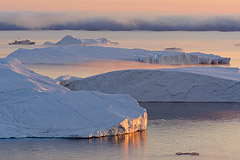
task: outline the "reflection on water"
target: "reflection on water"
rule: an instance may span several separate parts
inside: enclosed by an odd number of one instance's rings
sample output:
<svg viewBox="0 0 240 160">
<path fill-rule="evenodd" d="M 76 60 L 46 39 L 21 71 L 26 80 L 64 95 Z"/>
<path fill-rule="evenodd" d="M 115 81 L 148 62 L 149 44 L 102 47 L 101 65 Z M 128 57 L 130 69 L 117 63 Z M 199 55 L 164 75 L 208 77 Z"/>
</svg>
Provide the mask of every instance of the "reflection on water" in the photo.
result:
<svg viewBox="0 0 240 160">
<path fill-rule="evenodd" d="M 177 159 L 184 160 L 204 160 L 208 159 L 215 160 L 235 160 L 239 159 L 240 143 L 240 103 L 146 103 L 142 102 L 141 105 L 148 109 L 149 120 L 147 131 L 138 132 L 131 134 L 117 136 L 88 139 L 0 139 L 0 160 L 68 160 L 77 160 L 81 159 L 88 160 L 96 159 L 101 160 L 137 159 L 144 160 L 173 160 Z M 200 153 L 199 157 L 189 156 L 176 156 L 175 152 L 196 152 Z"/>
<path fill-rule="evenodd" d="M 240 120 L 240 103 L 168 103 L 148 102 L 140 102 L 141 106 L 147 109 L 148 114 L 148 118 L 151 120 L 158 119 L 188 119 L 207 120 L 218 120 L 239 118 Z"/>
<path fill-rule="evenodd" d="M 98 74 L 119 70 L 134 69 L 151 69 L 170 68 L 191 67 L 197 66 L 208 67 L 211 65 L 162 65 L 145 63 L 130 61 L 110 60 L 95 60 L 97 61 L 92 61 L 71 65 L 65 65 L 45 64 L 25 64 L 26 67 L 40 74 L 48 76 L 54 78 L 56 78 L 63 75 L 70 75 L 84 78 Z"/>
<path fill-rule="evenodd" d="M 147 131 L 136 132 L 136 133 L 118 136 L 105 137 L 101 138 L 85 139 L 8 139 L 4 139 L 0 140 L 0 160 L 28 160 L 32 159 L 37 160 L 47 160 L 45 159 L 54 160 L 66 160 L 89 159 L 121 159 L 137 157 L 144 157 L 144 148 L 146 148 L 147 138 Z"/>
</svg>

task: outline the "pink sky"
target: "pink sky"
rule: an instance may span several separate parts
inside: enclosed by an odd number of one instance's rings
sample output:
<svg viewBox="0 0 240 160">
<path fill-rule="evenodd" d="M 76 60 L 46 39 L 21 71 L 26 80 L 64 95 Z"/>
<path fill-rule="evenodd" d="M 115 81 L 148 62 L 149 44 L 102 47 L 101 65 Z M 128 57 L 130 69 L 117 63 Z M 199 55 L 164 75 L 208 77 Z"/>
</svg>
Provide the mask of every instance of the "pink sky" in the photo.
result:
<svg viewBox="0 0 240 160">
<path fill-rule="evenodd" d="M 165 14 L 169 15 L 174 14 L 231 14 L 236 14 L 240 13 L 240 0 L 21 0 L 17 1 L 5 0 L 0 0 L 0 11 L 49 11 L 59 11 L 86 11 L 98 13 L 121 12 L 146 12 L 146 14 Z"/>
</svg>

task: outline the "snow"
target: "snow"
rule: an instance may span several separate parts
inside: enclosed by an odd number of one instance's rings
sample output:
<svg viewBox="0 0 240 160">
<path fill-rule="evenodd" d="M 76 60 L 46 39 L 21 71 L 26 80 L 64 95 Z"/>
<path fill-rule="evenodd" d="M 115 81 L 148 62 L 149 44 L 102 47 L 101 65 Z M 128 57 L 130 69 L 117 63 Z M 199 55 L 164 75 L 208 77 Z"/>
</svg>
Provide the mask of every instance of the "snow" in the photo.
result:
<svg viewBox="0 0 240 160">
<path fill-rule="evenodd" d="M 84 62 L 94 60 L 121 60 L 143 62 L 147 63 L 162 64 L 170 64 L 168 65 L 177 64 L 230 64 L 230 58 L 226 58 L 218 56 L 219 55 L 206 54 L 198 52 L 189 53 L 174 51 L 153 51 L 141 49 L 129 49 L 108 47 L 94 46 L 82 46 L 76 45 L 78 46 L 56 46 L 44 48 L 26 49 L 20 48 L 12 53 L 7 57 L 15 58 L 19 59 L 22 63 L 36 63 L 59 64 L 71 64 Z"/>
<path fill-rule="evenodd" d="M 113 94 L 114 93 L 128 94 L 138 101 L 150 101 L 173 102 L 240 102 L 240 72 L 238 68 L 207 67 L 194 67 L 188 68 L 167 69 L 149 70 L 125 70 L 106 73 L 66 83 L 65 87 L 69 88 L 71 90 L 90 90 Z"/>
<path fill-rule="evenodd" d="M 4 138 L 43 137 L 65 137 L 69 138 L 84 137 L 84 138 L 123 134 L 146 129 L 147 125 L 147 115 L 146 110 L 140 107 L 136 101 L 127 95 L 120 94 L 110 95 L 97 92 L 81 91 L 70 91 L 66 88 L 56 84 L 56 81 L 47 77 L 37 74 L 27 69 L 16 59 L 0 59 L 0 127 L 0 138 Z"/>
<path fill-rule="evenodd" d="M 89 39 L 82 39 L 76 38 L 71 35 L 66 35 L 66 36 L 61 39 L 61 40 L 56 43 L 50 42 L 48 41 L 43 44 L 44 45 L 116 45 L 119 43 L 117 42 L 112 42 L 109 40 L 105 38 Z"/>
</svg>

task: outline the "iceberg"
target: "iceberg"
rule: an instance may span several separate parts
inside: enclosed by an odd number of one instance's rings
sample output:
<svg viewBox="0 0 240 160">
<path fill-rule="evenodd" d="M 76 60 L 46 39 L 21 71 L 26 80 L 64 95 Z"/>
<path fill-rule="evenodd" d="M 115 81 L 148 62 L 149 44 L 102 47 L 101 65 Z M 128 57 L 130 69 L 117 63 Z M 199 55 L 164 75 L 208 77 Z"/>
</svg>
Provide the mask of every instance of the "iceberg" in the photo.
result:
<svg viewBox="0 0 240 160">
<path fill-rule="evenodd" d="M 71 35 L 66 35 L 66 36 L 61 39 L 61 40 L 56 43 L 50 42 L 48 41 L 43 44 L 44 45 L 116 45 L 119 43 L 117 42 L 112 42 L 109 40 L 105 38 L 89 39 L 82 39 L 76 38 Z"/>
<path fill-rule="evenodd" d="M 227 58 L 216 55 L 200 53 L 201 52 L 194 52 L 190 53 L 174 51 L 153 51 L 141 49 L 129 49 L 108 47 L 96 46 L 81 46 L 56 46 L 44 48 L 26 49 L 21 48 L 11 53 L 8 57 L 20 59 L 21 63 L 34 63 L 57 64 L 71 64 L 84 62 L 94 60 L 117 60 L 134 61 L 147 63 L 160 64 L 166 64 L 170 65 L 177 64 L 230 64 L 230 58 Z"/>
<path fill-rule="evenodd" d="M 70 35 L 68 35 L 66 36 L 56 43 L 55 45 L 78 45 L 82 44 L 81 40 L 77 38 L 75 38 L 72 36 Z"/>
<path fill-rule="evenodd" d="M 73 92 L 66 88 L 56 84 L 56 81 L 48 77 L 43 76 L 25 68 L 17 59 L 3 58 L 5 59 L 0 59 L 0 115 L 0 138 L 13 138 L 36 137 L 54 137 L 77 138 L 87 138 L 113 135 L 117 135 L 134 132 L 140 130 L 145 130 L 147 126 L 147 115 L 146 110 L 140 107 L 136 101 L 127 95 L 120 94 L 110 95 L 97 92 L 81 91 L 75 91 Z"/>
<path fill-rule="evenodd" d="M 105 38 L 98 38 L 96 39 L 83 39 L 81 40 L 84 45 L 118 45 L 118 42 L 112 42 L 109 40 Z"/>
<path fill-rule="evenodd" d="M 45 41 L 43 45 L 55 45 L 57 44 L 47 41 L 46 42 Z"/>
<path fill-rule="evenodd" d="M 84 90 L 89 90 L 112 94 L 127 94 L 129 95 L 138 101 L 176 102 L 240 102 L 240 70 L 236 68 L 208 67 L 187 67 L 185 68 L 168 69 L 146 70 L 141 69 L 139 70 L 126 70 L 110 72 L 86 78 L 69 82 L 65 82 L 65 87 L 66 87 L 73 91 Z"/>
</svg>

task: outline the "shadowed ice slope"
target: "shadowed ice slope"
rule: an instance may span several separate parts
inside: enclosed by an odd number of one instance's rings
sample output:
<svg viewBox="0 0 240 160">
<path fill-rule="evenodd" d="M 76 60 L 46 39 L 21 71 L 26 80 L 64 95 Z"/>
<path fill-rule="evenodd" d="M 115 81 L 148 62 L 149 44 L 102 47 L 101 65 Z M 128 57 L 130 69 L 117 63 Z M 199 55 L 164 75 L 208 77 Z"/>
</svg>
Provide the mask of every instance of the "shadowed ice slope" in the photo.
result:
<svg viewBox="0 0 240 160">
<path fill-rule="evenodd" d="M 68 83 L 65 80 L 65 86 L 71 90 L 86 90 L 97 91 L 107 93 L 115 93 L 128 94 L 138 101 L 152 101 L 175 102 L 183 101 L 184 102 L 240 102 L 240 74 L 239 69 L 235 68 L 207 67 L 193 67 L 191 68 L 163 69 L 155 70 L 127 70 L 111 72 L 90 77 L 79 80 L 72 81 Z"/>
</svg>

